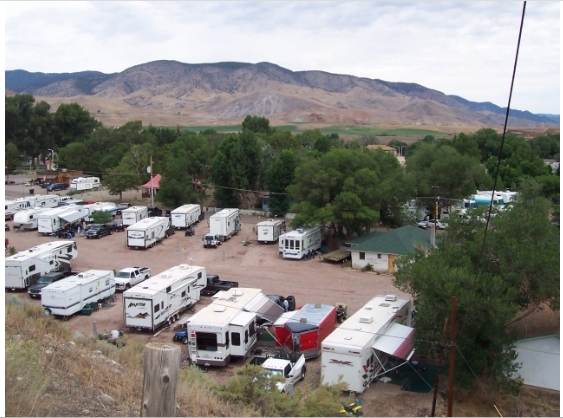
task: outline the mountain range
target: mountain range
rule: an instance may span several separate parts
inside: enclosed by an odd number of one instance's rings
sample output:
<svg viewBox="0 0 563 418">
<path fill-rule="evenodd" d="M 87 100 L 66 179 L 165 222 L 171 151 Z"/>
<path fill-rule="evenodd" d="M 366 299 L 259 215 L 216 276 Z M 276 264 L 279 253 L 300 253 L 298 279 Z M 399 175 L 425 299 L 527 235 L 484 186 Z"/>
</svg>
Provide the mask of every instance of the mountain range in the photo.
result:
<svg viewBox="0 0 563 418">
<path fill-rule="evenodd" d="M 137 65 L 118 73 L 107 74 L 95 71 L 50 74 L 20 70 L 5 71 L 5 87 L 7 92 L 29 93 L 51 104 L 66 102 L 90 103 L 90 112 L 97 112 L 99 117 L 111 111 L 135 114 L 135 109 L 145 115 L 154 114 L 182 117 L 201 122 L 241 120 L 248 114 L 267 117 L 272 123 L 301 123 L 324 122 L 336 123 L 459 126 L 503 126 L 506 109 L 489 102 L 477 103 L 413 83 L 395 82 L 316 71 L 292 71 L 267 62 L 254 64 L 233 62 L 193 64 L 162 60 Z M 510 109 L 509 126 L 544 128 L 559 127 L 559 115 L 541 115 Z"/>
</svg>

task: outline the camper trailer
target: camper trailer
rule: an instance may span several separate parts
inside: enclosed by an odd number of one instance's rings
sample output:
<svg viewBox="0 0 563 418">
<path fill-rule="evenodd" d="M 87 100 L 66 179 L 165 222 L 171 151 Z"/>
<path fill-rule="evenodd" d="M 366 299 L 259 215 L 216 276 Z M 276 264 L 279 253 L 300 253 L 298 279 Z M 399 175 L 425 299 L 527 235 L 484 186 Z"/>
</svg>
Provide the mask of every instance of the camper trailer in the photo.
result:
<svg viewBox="0 0 563 418">
<path fill-rule="evenodd" d="M 93 222 L 92 216 L 96 211 L 107 212 L 113 216 L 119 209 L 115 203 L 111 202 L 98 202 L 90 204 L 83 205 L 86 210 L 87 210 L 88 214 L 86 221 Z"/>
<path fill-rule="evenodd" d="M 5 201 L 5 211 L 13 214 L 19 211 L 28 209 L 37 208 L 56 208 L 61 198 L 57 195 L 35 195 L 33 196 L 29 196 L 13 200 L 9 200 Z"/>
<path fill-rule="evenodd" d="M 13 216 L 13 227 L 16 229 L 28 229 L 30 230 L 38 228 L 38 215 L 47 211 L 51 210 L 51 208 L 33 208 L 16 212 Z"/>
<path fill-rule="evenodd" d="M 227 291 L 220 292 L 215 295 L 212 303 L 191 317 L 187 322 L 187 329 L 190 360 L 196 364 L 208 364 L 214 366 L 223 366 L 229 363 L 232 357 L 246 357 L 257 341 L 257 323 L 260 318 L 272 323 L 283 314 L 283 309 L 264 295 L 260 289 L 244 288 L 232 288 Z"/>
<path fill-rule="evenodd" d="M 101 183 L 99 177 L 79 177 L 72 180 L 70 186 L 70 190 L 74 190 L 79 191 L 84 190 L 88 190 L 100 187 Z"/>
<path fill-rule="evenodd" d="M 20 289 L 24 289 L 35 283 L 39 277 L 47 273 L 55 271 L 71 271 L 70 260 L 77 256 L 77 248 L 74 241 L 54 241 L 52 242 L 44 243 L 10 256 L 5 259 L 5 288 L 13 290 Z"/>
<path fill-rule="evenodd" d="M 115 283 L 113 271 L 103 270 L 88 270 L 88 271 L 71 276 L 55 282 L 48 285 L 41 290 L 41 303 L 45 314 L 67 317 L 79 312 L 87 305 L 91 303 L 99 303 L 104 299 L 109 297 L 115 293 Z"/>
<path fill-rule="evenodd" d="M 239 209 L 230 209 L 224 209 L 211 216 L 209 220 L 209 225 L 210 229 L 209 234 L 214 236 L 223 243 L 241 230 L 241 223 L 239 213 Z"/>
<path fill-rule="evenodd" d="M 283 256 L 283 258 L 297 259 L 301 259 L 310 251 L 314 251 L 320 249 L 323 237 L 322 234 L 322 230 L 320 226 L 316 226 L 312 227 L 302 227 L 284 234 L 279 237 L 279 254 Z"/>
<path fill-rule="evenodd" d="M 204 267 L 183 264 L 171 268 L 136 285 L 123 293 L 125 326 L 129 328 L 154 331 L 163 325 L 168 325 L 179 319 L 182 312 L 191 307 L 200 300 L 200 292 L 206 285 L 206 271 Z"/>
<path fill-rule="evenodd" d="M 63 229 L 68 224 L 79 221 L 87 217 L 88 213 L 84 207 L 84 205 L 69 205 L 48 210 L 37 215 L 38 229 L 38 233 L 45 235 L 50 235 Z"/>
<path fill-rule="evenodd" d="M 150 217 L 142 220 L 132 225 L 127 228 L 127 247 L 134 249 L 144 249 L 153 247 L 164 239 L 168 237 L 168 230 L 170 226 L 170 219 L 165 217 Z"/>
<path fill-rule="evenodd" d="M 186 229 L 195 224 L 199 222 L 201 215 L 201 209 L 200 205 L 194 204 L 187 204 L 179 207 L 171 211 L 171 221 L 174 228 L 179 229 Z"/>
<path fill-rule="evenodd" d="M 414 330 L 411 326 L 412 310 L 410 300 L 398 298 L 394 295 L 374 297 L 357 312 L 349 318 L 324 339 L 321 345 L 321 374 L 322 382 L 326 384 L 336 384 L 340 380 L 348 385 L 347 390 L 360 393 L 367 389 L 372 381 L 391 369 L 387 366 L 389 356 L 408 361 L 414 353 L 412 339 Z"/>
<path fill-rule="evenodd" d="M 273 243 L 277 242 L 281 234 L 285 233 L 285 221 L 281 219 L 270 219 L 267 221 L 258 222 L 256 226 L 257 240 L 260 243 Z"/>
<path fill-rule="evenodd" d="M 136 223 L 143 219 L 148 218 L 148 206 L 132 206 L 126 209 L 121 212 L 122 222 L 123 226 L 127 227 Z"/>
<path fill-rule="evenodd" d="M 305 304 L 301 309 L 285 313 L 274 323 L 275 337 L 275 343 L 276 347 L 285 347 L 291 352 L 303 353 L 307 359 L 319 356 L 321 353 L 321 344 L 324 339 L 334 331 L 337 319 L 336 314 L 336 307 L 333 305 L 315 304 Z"/>
<path fill-rule="evenodd" d="M 5 213 L 7 217 L 9 216 L 13 217 L 14 214 L 19 211 L 33 208 L 32 202 L 28 200 L 23 198 L 12 200 L 5 200 Z"/>
</svg>

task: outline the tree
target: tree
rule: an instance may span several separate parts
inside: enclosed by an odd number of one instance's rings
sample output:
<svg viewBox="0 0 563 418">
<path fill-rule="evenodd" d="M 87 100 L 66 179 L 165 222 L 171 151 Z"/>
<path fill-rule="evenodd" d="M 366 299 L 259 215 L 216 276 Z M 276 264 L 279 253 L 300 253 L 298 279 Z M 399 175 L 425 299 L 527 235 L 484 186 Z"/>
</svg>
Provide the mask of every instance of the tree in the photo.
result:
<svg viewBox="0 0 563 418">
<path fill-rule="evenodd" d="M 398 288 L 412 295 L 417 310 L 415 338 L 420 353 L 432 352 L 437 346 L 445 318 L 449 317 L 451 296 L 456 296 L 457 313 L 455 342 L 457 349 L 463 356 L 463 360 L 457 361 L 455 375 L 457 384 L 468 386 L 474 381 L 473 373 L 489 379 L 502 389 L 518 390 L 518 383 L 510 376 L 518 369 L 513 342 L 515 337 L 508 332 L 508 326 L 547 305 L 554 310 L 559 310 L 559 253 L 558 230 L 549 223 L 548 216 L 550 208 L 549 202 L 540 196 L 537 185 L 531 188 L 529 184 L 522 187 L 520 197 L 512 210 L 503 212 L 490 219 L 490 226 L 485 239 L 485 224 L 474 217 L 464 222 L 451 218 L 448 232 L 442 235 L 437 247 L 428 254 L 421 251 L 414 255 L 398 257 L 395 284 Z"/>
<path fill-rule="evenodd" d="M 92 213 L 91 217 L 94 223 L 99 224 L 104 224 L 109 222 L 112 220 L 112 216 L 110 213 L 103 211 L 96 211 Z"/>
<path fill-rule="evenodd" d="M 20 158 L 18 150 L 15 144 L 11 142 L 7 142 L 5 148 L 5 160 L 6 174 L 8 180 L 9 178 L 9 174 L 15 170 L 20 163 Z"/>
<path fill-rule="evenodd" d="M 77 103 L 64 104 L 63 102 L 57 109 L 54 116 L 54 135 L 58 147 L 63 147 L 73 142 L 83 142 L 88 139 L 94 130 L 102 126 L 101 122 L 90 116 L 89 112 L 82 107 Z"/>
<path fill-rule="evenodd" d="M 248 130 L 254 133 L 258 133 L 271 134 L 272 132 L 272 128 L 270 128 L 268 119 L 264 117 L 254 116 L 247 115 L 242 123 L 243 130 Z"/>
<path fill-rule="evenodd" d="M 91 157 L 91 153 L 88 147 L 83 143 L 75 142 L 77 143 L 72 143 L 59 150 L 58 161 L 59 167 L 64 167 L 73 170 L 85 170 L 88 166 L 88 162 Z"/>
<path fill-rule="evenodd" d="M 108 190 L 111 195 L 119 194 L 120 203 L 122 200 L 122 192 L 129 190 L 138 190 L 141 183 L 141 179 L 139 175 L 125 158 L 115 169 L 108 169 L 108 173 L 104 177 L 104 185 Z"/>
<path fill-rule="evenodd" d="M 267 181 L 269 193 L 269 211 L 275 216 L 285 216 L 289 209 L 290 205 L 289 197 L 287 193 L 287 187 L 294 182 L 296 163 L 295 153 L 289 150 L 285 150 L 280 153 L 278 157 L 268 169 L 267 174 Z"/>
</svg>

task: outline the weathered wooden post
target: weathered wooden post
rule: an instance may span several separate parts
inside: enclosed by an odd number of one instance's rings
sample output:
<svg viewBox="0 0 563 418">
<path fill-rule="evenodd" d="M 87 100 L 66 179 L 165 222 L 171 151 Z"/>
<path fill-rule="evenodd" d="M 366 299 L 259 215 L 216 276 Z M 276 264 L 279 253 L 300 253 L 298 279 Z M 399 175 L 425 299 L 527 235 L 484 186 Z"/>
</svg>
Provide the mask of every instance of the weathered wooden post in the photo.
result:
<svg viewBox="0 0 563 418">
<path fill-rule="evenodd" d="M 167 343 L 147 343 L 145 347 L 144 360 L 144 370 L 143 389 L 141 409 L 141 417 L 174 417 L 176 410 L 176 394 L 178 377 L 181 359 L 181 350 L 179 346 L 174 345 Z"/>
</svg>

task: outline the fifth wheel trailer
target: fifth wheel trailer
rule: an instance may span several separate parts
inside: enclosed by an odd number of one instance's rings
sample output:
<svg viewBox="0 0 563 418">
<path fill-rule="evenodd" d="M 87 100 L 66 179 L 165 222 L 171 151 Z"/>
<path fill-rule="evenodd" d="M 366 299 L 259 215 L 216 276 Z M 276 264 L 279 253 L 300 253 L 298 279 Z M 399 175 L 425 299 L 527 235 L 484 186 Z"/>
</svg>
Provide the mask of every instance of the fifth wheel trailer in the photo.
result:
<svg viewBox="0 0 563 418">
<path fill-rule="evenodd" d="M 256 227 L 257 241 L 260 243 L 273 243 L 277 242 L 279 238 L 285 231 L 285 221 L 281 219 L 269 219 L 268 221 L 264 221 L 257 223 Z"/>
<path fill-rule="evenodd" d="M 321 226 L 314 226 L 312 227 L 302 227 L 284 234 L 279 237 L 279 254 L 283 256 L 283 258 L 298 259 L 302 259 L 309 251 L 321 249 L 323 237 Z"/>
<path fill-rule="evenodd" d="M 101 183 L 99 177 L 79 177 L 72 180 L 70 185 L 70 189 L 79 191 L 82 190 L 88 190 L 100 187 Z"/>
<path fill-rule="evenodd" d="M 135 249 L 144 249 L 152 247 L 166 238 L 170 224 L 170 219 L 166 217 L 149 217 L 151 218 L 146 218 L 132 225 L 127 228 L 127 247 Z"/>
<path fill-rule="evenodd" d="M 122 210 L 121 214 L 123 226 L 127 227 L 136 223 L 143 219 L 148 218 L 148 206 L 132 206 L 128 208 L 123 210 Z"/>
<path fill-rule="evenodd" d="M 201 215 L 201 209 L 200 205 L 194 204 L 185 204 L 171 211 L 171 221 L 174 228 L 179 229 L 185 229 L 199 222 Z"/>
<path fill-rule="evenodd" d="M 390 370 L 386 365 L 390 356 L 408 361 L 414 353 L 412 339 L 414 330 L 411 326 L 412 313 L 411 300 L 398 298 L 394 295 L 374 297 L 362 308 L 344 322 L 322 341 L 321 354 L 321 379 L 322 383 L 331 385 L 340 382 L 347 383 L 347 390 L 360 393 L 367 389 L 372 381 Z"/>
</svg>

